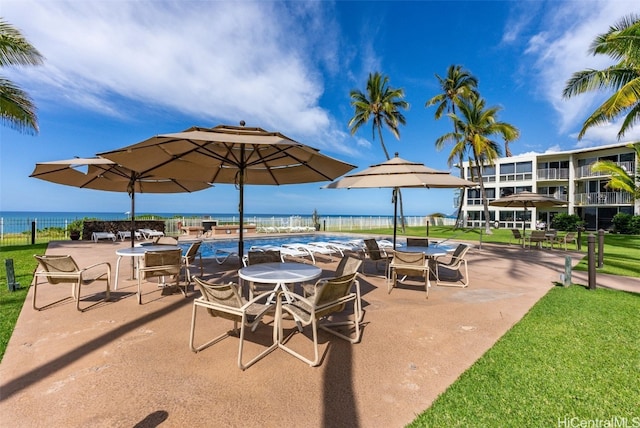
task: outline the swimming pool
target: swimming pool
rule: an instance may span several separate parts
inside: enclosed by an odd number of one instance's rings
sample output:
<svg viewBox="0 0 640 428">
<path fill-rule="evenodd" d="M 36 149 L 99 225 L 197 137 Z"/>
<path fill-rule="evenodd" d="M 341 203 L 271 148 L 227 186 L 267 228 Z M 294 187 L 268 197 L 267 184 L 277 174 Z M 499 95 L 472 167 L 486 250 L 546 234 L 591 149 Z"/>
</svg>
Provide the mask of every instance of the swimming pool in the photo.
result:
<svg viewBox="0 0 640 428">
<path fill-rule="evenodd" d="M 246 254 L 252 246 L 260 246 L 269 245 L 281 247 L 283 244 L 300 243 L 339 241 L 347 241 L 355 239 L 363 239 L 363 235 L 332 235 L 301 234 L 297 235 L 291 235 L 279 237 L 275 236 L 245 239 L 244 242 L 244 253 Z M 237 250 L 238 244 L 238 240 L 228 239 L 203 241 L 200 248 L 201 253 L 203 258 L 210 258 L 215 257 L 216 249 L 225 250 Z M 179 244 L 185 250 L 189 247 L 190 243 L 184 242 Z M 384 238 L 375 238 L 378 239 L 386 239 Z"/>
</svg>

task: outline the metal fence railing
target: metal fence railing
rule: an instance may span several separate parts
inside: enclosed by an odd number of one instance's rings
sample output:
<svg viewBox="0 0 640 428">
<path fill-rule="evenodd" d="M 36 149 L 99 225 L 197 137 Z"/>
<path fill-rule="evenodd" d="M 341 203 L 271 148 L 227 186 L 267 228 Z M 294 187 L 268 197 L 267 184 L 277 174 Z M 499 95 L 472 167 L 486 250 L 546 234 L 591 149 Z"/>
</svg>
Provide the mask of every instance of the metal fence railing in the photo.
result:
<svg viewBox="0 0 640 428">
<path fill-rule="evenodd" d="M 69 234 L 72 223 L 77 224 L 78 219 L 52 218 L 40 218 L 0 217 L 0 246 L 17 245 L 27 245 L 35 243 L 44 243 L 55 240 L 63 240 L 70 239 Z M 393 216 L 320 216 L 320 231 L 343 232 L 362 231 L 393 227 Z M 266 232 L 308 231 L 316 229 L 311 216 L 245 216 L 245 224 L 256 225 L 256 232 Z M 165 234 L 175 236 L 180 235 L 181 227 L 187 227 L 192 226 L 201 227 L 208 222 L 213 222 L 220 226 L 238 224 L 239 220 L 238 216 L 210 218 L 176 217 L 165 219 Z M 409 227 L 432 225 L 440 225 L 451 226 L 455 225 L 455 219 L 447 218 L 419 216 L 405 216 L 405 224 Z M 158 220 L 159 218 L 145 217 L 144 220 Z"/>
</svg>

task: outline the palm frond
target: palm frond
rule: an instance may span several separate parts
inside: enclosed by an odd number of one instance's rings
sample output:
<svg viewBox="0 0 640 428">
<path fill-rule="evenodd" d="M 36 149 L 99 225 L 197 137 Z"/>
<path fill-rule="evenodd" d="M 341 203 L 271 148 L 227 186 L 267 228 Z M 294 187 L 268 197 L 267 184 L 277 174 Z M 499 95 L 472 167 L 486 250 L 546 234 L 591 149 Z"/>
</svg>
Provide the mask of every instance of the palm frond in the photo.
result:
<svg viewBox="0 0 640 428">
<path fill-rule="evenodd" d="M 39 65 L 43 63 L 43 57 L 37 49 L 32 45 L 28 41 L 20 32 L 20 31 L 2 19 L 0 19 L 0 66 L 17 65 Z"/>
<path fill-rule="evenodd" d="M 36 112 L 36 108 L 28 94 L 15 85 L 10 81 L 0 77 L 0 120 L 5 124 L 21 132 L 32 133 L 38 133 L 38 128 Z"/>
</svg>

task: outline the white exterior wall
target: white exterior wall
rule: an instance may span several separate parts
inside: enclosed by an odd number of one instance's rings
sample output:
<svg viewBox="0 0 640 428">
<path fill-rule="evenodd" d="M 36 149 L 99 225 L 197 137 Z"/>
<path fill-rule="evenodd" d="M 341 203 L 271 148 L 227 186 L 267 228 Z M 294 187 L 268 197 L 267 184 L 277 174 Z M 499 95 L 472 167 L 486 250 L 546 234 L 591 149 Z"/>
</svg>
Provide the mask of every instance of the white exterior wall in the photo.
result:
<svg viewBox="0 0 640 428">
<path fill-rule="evenodd" d="M 502 189 L 509 187 L 519 188 L 528 187 L 534 192 L 546 193 L 549 188 L 556 188 L 556 193 L 549 193 L 555 197 L 567 200 L 568 206 L 547 209 L 531 210 L 531 222 L 527 222 L 526 227 L 532 229 L 536 227 L 536 220 L 541 217 L 548 221 L 557 213 L 577 214 L 589 221 L 594 229 L 610 222 L 610 218 L 621 209 L 640 216 L 640 200 L 634 200 L 627 192 L 614 192 L 604 187 L 608 177 L 591 172 L 589 164 L 596 160 L 612 156 L 619 163 L 635 173 L 639 160 L 635 155 L 632 161 L 619 162 L 620 155 L 634 153 L 624 142 L 607 146 L 544 154 L 529 154 L 496 159 L 495 164 L 495 181 L 491 181 L 490 177 L 484 177 L 485 189 L 495 189 L 495 197 L 489 197 L 489 201 L 501 197 Z M 494 219 L 498 221 L 498 227 L 522 229 L 522 209 L 489 206 L 489 210 L 494 213 Z M 516 175 L 500 177 L 501 165 L 521 162 L 531 162 L 532 170 L 530 178 Z M 476 220 L 472 212 L 483 211 L 483 205 L 473 204 L 466 196 L 463 208 L 463 217 L 468 227 L 484 227 L 484 220 Z M 513 211 L 518 218 L 509 221 L 508 217 Z M 465 172 L 469 170 L 469 163 L 464 161 Z M 566 195 L 558 190 L 566 188 Z"/>
</svg>

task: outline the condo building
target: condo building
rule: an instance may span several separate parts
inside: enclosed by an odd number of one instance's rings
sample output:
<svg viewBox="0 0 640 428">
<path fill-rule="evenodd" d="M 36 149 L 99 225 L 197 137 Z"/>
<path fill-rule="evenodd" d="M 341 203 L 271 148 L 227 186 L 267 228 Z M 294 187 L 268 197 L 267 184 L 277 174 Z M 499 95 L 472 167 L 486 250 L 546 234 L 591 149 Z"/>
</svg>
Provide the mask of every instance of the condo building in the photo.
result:
<svg viewBox="0 0 640 428">
<path fill-rule="evenodd" d="M 508 208 L 489 206 L 490 219 L 494 227 L 522 229 L 525 222 L 524 227 L 531 229 L 549 227 L 554 216 L 560 213 L 576 214 L 584 221 L 587 230 L 611 229 L 613 217 L 619 212 L 640 215 L 640 200 L 635 200 L 629 192 L 610 189 L 607 186 L 610 176 L 592 171 L 591 165 L 598 160 L 608 160 L 616 163 L 634 176 L 639 160 L 632 148 L 627 147 L 628 143 L 618 144 L 544 154 L 532 153 L 497 159 L 493 165 L 482 166 L 482 176 L 486 197 L 489 201 L 522 191 L 530 191 L 550 196 L 567 202 L 566 206 L 550 208 L 533 208 L 526 211 L 521 208 Z M 465 189 L 466 194 L 463 207 L 463 218 L 467 227 L 484 227 L 484 209 L 480 187 Z M 463 162 L 465 177 L 469 180 L 478 182 L 478 176 L 468 162 Z"/>
</svg>

